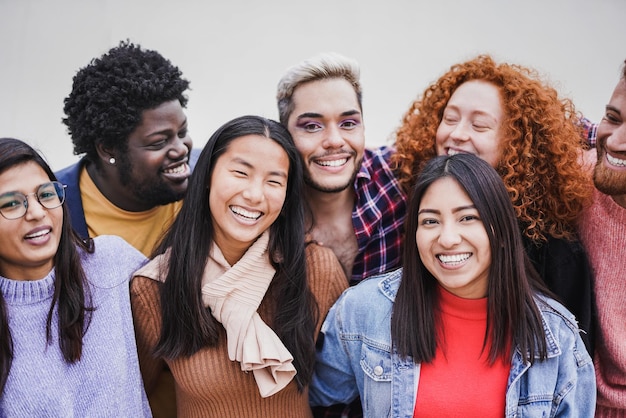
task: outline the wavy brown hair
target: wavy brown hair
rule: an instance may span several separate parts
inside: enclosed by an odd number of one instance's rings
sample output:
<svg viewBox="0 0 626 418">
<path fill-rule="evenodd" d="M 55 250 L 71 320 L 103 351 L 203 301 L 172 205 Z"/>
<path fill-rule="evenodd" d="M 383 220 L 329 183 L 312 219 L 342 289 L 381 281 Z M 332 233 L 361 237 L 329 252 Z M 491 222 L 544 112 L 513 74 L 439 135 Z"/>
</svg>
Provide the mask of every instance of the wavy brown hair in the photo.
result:
<svg viewBox="0 0 626 418">
<path fill-rule="evenodd" d="M 463 83 L 473 80 L 482 80 L 494 84 L 500 91 L 505 117 L 502 127 L 503 137 L 500 144 L 501 158 L 496 168 L 502 178 L 511 197 L 516 214 L 526 236 L 536 242 L 545 241 L 549 237 L 572 239 L 574 232 L 573 224 L 591 195 L 585 172 L 579 164 L 580 152 L 587 147 L 579 123 L 580 117 L 571 100 L 559 97 L 556 90 L 541 80 L 537 71 L 519 65 L 503 63 L 497 64 L 489 55 L 480 55 L 469 61 L 454 66 L 425 90 L 422 96 L 413 102 L 403 118 L 402 124 L 395 133 L 395 146 L 397 151 L 392 161 L 404 191 L 410 193 L 425 163 L 436 155 L 435 136 L 446 106 L 454 91 Z"/>
</svg>

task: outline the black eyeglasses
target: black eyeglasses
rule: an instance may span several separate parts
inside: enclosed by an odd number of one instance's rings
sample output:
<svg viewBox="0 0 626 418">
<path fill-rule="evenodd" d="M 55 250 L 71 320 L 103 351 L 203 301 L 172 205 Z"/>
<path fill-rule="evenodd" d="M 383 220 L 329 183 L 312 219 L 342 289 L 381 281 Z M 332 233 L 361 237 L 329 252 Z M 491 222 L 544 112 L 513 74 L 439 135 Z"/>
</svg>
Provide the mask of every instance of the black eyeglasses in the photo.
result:
<svg viewBox="0 0 626 418">
<path fill-rule="evenodd" d="M 9 220 L 18 219 L 22 217 L 27 213 L 28 207 L 28 197 L 34 195 L 41 206 L 47 209 L 53 209 L 62 205 L 65 199 L 65 188 L 68 186 L 56 181 L 45 183 L 40 185 L 35 193 L 24 194 L 16 191 L 4 193 L 0 195 L 0 214 L 5 218 Z"/>
</svg>

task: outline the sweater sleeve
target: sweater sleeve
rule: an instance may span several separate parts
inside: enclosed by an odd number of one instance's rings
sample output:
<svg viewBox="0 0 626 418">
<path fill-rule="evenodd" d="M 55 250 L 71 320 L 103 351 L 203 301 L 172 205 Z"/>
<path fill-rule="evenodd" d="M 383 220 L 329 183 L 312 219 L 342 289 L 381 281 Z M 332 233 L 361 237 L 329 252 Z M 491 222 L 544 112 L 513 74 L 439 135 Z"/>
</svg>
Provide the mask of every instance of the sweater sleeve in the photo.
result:
<svg viewBox="0 0 626 418">
<path fill-rule="evenodd" d="M 309 284 L 318 305 L 319 313 L 319 318 L 316 327 L 316 334 L 318 333 L 325 318 L 330 308 L 342 293 L 348 286 L 348 281 L 338 260 L 330 248 L 324 247 L 316 243 L 311 242 L 307 244 L 306 251 L 307 267 Z"/>
<path fill-rule="evenodd" d="M 137 275 L 131 282 L 131 301 L 140 368 L 146 392 L 149 396 L 154 389 L 161 372 L 166 369 L 166 365 L 163 359 L 157 358 L 152 354 L 160 336 L 161 320 L 159 289 L 159 283 L 151 279 Z"/>
</svg>

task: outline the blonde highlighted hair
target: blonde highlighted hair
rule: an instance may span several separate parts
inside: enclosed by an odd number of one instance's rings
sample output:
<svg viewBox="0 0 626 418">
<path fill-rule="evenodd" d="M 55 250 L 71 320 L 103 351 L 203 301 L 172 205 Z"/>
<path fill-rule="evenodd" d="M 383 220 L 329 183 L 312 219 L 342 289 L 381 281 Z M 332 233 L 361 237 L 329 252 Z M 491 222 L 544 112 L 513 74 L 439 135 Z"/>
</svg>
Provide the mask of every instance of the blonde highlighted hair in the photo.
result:
<svg viewBox="0 0 626 418">
<path fill-rule="evenodd" d="M 342 78 L 349 82 L 353 87 L 355 91 L 360 109 L 362 112 L 362 91 L 360 81 L 360 68 L 358 62 L 352 59 L 333 52 L 328 52 L 317 55 L 301 62 L 289 68 L 280 80 L 277 87 L 277 102 L 280 122 L 286 126 L 289 118 L 294 109 L 293 98 L 293 94 L 297 87 L 303 84 L 314 81 L 337 78 Z"/>
</svg>

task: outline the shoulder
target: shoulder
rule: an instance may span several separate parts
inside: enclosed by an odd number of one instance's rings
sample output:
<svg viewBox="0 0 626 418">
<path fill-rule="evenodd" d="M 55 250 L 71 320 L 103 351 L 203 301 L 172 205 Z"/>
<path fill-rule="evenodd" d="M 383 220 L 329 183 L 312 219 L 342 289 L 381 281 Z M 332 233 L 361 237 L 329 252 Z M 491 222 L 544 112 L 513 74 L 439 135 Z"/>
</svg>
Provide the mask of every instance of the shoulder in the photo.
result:
<svg viewBox="0 0 626 418">
<path fill-rule="evenodd" d="M 382 168 L 389 169 L 390 160 L 395 150 L 394 148 L 386 146 L 383 146 L 375 148 L 367 148 L 364 150 L 363 165 L 367 167 L 378 168 Z"/>
<path fill-rule="evenodd" d="M 333 251 L 328 247 L 321 245 L 315 241 L 307 241 L 305 248 L 305 252 L 308 266 L 318 268 L 325 270 L 329 268 L 333 268 L 338 265 L 338 261 Z"/>
<path fill-rule="evenodd" d="M 131 299 L 137 300 L 141 299 L 145 303 L 153 303 L 151 301 L 156 301 L 160 300 L 159 289 L 162 283 L 152 279 L 144 276 L 134 276 L 131 282 L 130 288 L 131 292 Z"/>
<path fill-rule="evenodd" d="M 553 333 L 557 330 L 569 330 L 574 334 L 579 334 L 579 328 L 575 316 L 559 302 L 549 297 L 541 295 L 536 295 L 534 299 L 543 319 L 545 324 Z"/>
<path fill-rule="evenodd" d="M 386 313 L 390 311 L 393 305 L 402 275 L 402 268 L 389 272 L 367 278 L 356 285 L 347 289 L 336 303 L 339 307 L 347 312 L 353 312 L 358 316 L 364 316 L 372 315 L 377 316 L 382 313 Z"/>
<path fill-rule="evenodd" d="M 333 302 L 348 285 L 348 280 L 334 252 L 329 248 L 312 241 L 306 243 L 305 251 L 306 255 L 308 278 L 312 292 L 317 295 L 326 291 L 330 292 Z"/>
<path fill-rule="evenodd" d="M 94 253 L 84 253 L 82 256 L 86 274 L 90 282 L 95 285 L 101 287 L 111 287 L 130 280 L 132 273 L 148 262 L 146 257 L 120 237 L 111 235 L 102 235 L 93 239 L 94 241 Z"/>
<path fill-rule="evenodd" d="M 397 174 L 392 168 L 390 164 L 390 158 L 396 150 L 390 147 L 385 146 L 377 148 L 365 150 L 360 172 L 357 176 L 358 187 L 357 193 L 365 193 L 371 196 L 374 200 L 378 200 L 381 196 L 386 196 L 385 201 L 394 203 L 406 201 L 406 197 L 398 181 Z"/>
<path fill-rule="evenodd" d="M 78 183 L 79 174 L 86 161 L 84 157 L 81 160 L 73 164 L 55 172 L 55 177 L 56 175 L 58 181 L 66 184 L 71 183 Z"/>
</svg>

